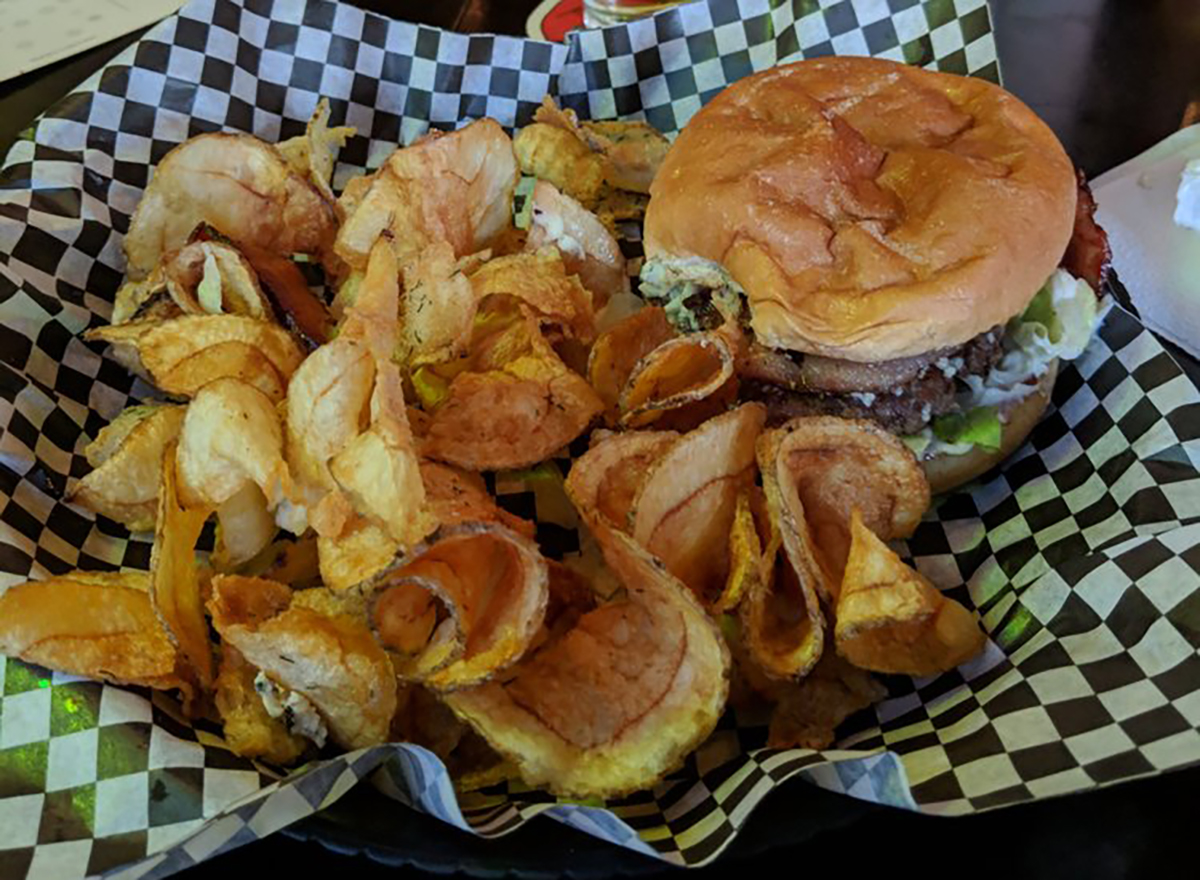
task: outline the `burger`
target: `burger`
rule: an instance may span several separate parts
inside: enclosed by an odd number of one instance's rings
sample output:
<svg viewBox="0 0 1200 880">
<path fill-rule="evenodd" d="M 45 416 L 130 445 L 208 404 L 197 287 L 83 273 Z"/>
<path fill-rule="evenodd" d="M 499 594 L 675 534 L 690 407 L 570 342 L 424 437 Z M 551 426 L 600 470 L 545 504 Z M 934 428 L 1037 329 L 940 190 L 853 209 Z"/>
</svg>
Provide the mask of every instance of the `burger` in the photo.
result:
<svg viewBox="0 0 1200 880">
<path fill-rule="evenodd" d="M 721 93 L 693 117 L 672 146 L 653 183 L 644 228 L 645 259 L 639 283 L 643 297 L 661 302 L 677 329 L 696 332 L 733 319 L 742 323 L 748 342 L 738 360 L 739 395 L 765 403 L 772 423 L 815 414 L 871 419 L 904 439 L 924 465 L 934 491 L 946 491 L 981 474 L 1021 445 L 1048 405 L 1059 361 L 1080 356 L 1103 316 L 1099 295 L 1109 255 L 1086 185 L 1051 129 L 1015 96 L 984 80 L 934 72 L 879 59 L 840 57 L 797 62 L 747 77 Z"/>
</svg>

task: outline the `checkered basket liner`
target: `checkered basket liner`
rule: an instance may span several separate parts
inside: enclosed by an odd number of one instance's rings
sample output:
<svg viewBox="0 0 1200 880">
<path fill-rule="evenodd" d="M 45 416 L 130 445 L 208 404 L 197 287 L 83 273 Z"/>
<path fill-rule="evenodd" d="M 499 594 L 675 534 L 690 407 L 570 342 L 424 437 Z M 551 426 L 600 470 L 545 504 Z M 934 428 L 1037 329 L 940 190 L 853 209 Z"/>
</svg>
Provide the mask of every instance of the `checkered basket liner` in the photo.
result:
<svg viewBox="0 0 1200 880">
<path fill-rule="evenodd" d="M 188 726 L 164 695 L 102 685 L 0 658 L 0 878 L 161 877 L 273 832 L 326 806 L 364 779 L 396 799 L 482 836 L 502 835 L 538 814 L 677 864 L 697 866 L 717 857 L 767 792 L 792 775 L 858 797 L 926 813 L 959 814 L 1080 790 L 1169 769 L 1200 760 L 1200 393 L 1168 353 L 1130 314 L 1114 308 L 1087 354 L 1060 374 L 1051 411 L 1021 451 L 972 490 L 941 500 L 906 546 L 917 567 L 950 594 L 978 609 L 991 639 L 986 653 L 959 669 L 931 680 L 889 679 L 890 699 L 853 719 L 836 751 L 766 750 L 763 720 L 730 714 L 683 768 L 654 790 L 609 803 L 570 803 L 511 784 L 457 800 L 443 768 L 431 753 L 409 744 L 372 748 L 306 766 L 284 780 L 226 751 L 215 729 Z M 120 240 L 154 163 L 187 136 L 220 129 L 250 131 L 271 142 L 300 133 L 320 96 L 330 97 L 334 122 L 358 126 L 336 169 L 339 185 L 424 131 L 489 114 L 510 127 L 525 123 L 547 91 L 588 118 L 638 117 L 672 133 L 729 81 L 778 62 L 824 54 L 871 54 L 999 79 L 985 0 L 716 0 L 682 7 L 630 25 L 574 34 L 565 46 L 499 36 L 457 34 L 392 21 L 335 2 L 192 2 L 48 112 L 8 156 L 0 180 L 0 584 L 83 568 L 148 567 L 150 543 L 61 500 L 87 467 L 79 450 L 123 407 L 152 393 L 79 334 L 106 321 L 122 272 Z M 492 483 L 506 508 L 539 520 L 538 538 L 550 552 L 578 552 L 580 539 L 545 484 L 499 474 Z"/>
</svg>

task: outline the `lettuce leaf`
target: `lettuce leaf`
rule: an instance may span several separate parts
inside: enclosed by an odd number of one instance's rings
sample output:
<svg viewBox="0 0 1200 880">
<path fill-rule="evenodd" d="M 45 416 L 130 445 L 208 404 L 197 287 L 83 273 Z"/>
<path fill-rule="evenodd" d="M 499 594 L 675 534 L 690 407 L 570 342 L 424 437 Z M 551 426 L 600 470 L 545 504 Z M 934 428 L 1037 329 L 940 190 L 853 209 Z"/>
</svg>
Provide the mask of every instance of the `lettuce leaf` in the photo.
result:
<svg viewBox="0 0 1200 880">
<path fill-rule="evenodd" d="M 996 451 L 1001 447 L 1002 427 L 997 408 L 984 406 L 972 409 L 965 413 L 957 413 L 940 416 L 932 422 L 932 430 L 935 437 L 945 443 L 953 445 L 964 444 L 981 447 L 989 451 Z"/>
</svg>

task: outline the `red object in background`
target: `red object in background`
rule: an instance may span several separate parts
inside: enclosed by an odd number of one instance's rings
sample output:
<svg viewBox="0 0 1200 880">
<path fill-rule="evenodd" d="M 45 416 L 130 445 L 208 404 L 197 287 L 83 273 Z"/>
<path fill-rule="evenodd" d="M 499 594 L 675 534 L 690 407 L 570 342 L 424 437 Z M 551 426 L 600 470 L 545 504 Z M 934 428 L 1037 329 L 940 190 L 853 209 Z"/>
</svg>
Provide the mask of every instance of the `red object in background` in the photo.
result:
<svg viewBox="0 0 1200 880">
<path fill-rule="evenodd" d="M 549 0 L 537 8 L 530 17 L 528 29 L 530 36 L 553 41 L 563 41 L 568 32 L 584 27 L 584 0 Z"/>
</svg>

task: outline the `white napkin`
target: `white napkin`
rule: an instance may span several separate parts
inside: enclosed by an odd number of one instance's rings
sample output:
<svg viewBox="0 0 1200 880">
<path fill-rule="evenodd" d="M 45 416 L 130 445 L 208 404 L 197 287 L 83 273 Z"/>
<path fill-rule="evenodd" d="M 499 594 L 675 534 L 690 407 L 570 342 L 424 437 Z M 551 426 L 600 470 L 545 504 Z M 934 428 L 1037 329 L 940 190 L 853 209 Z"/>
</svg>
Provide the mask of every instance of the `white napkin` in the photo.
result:
<svg viewBox="0 0 1200 880">
<path fill-rule="evenodd" d="M 177 11 L 183 0 L 0 0 L 0 77 L 2 81 L 60 60 L 134 31 Z"/>
<path fill-rule="evenodd" d="M 1145 324 L 1195 356 L 1200 357 L 1200 232 L 1175 225 L 1176 196 L 1186 162 L 1200 157 L 1200 124 L 1183 129 L 1137 157 L 1096 178 L 1092 183 L 1098 206 L 1097 219 L 1109 236 L 1113 253 L 1113 264 Z"/>
</svg>

